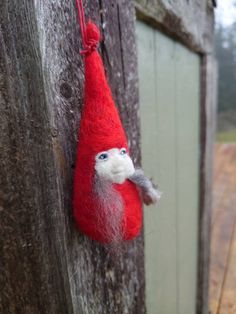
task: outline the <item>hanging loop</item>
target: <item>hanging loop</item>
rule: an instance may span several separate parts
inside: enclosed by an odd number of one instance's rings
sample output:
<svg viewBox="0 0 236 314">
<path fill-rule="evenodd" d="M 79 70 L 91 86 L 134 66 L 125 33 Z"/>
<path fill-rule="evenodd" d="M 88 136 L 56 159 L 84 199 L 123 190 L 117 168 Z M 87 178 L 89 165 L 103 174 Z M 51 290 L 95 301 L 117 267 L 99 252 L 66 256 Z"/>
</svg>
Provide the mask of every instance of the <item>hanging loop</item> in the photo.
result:
<svg viewBox="0 0 236 314">
<path fill-rule="evenodd" d="M 100 38 L 100 33 L 96 25 L 93 23 L 89 21 L 87 25 L 86 26 L 85 18 L 85 14 L 82 0 L 76 0 L 76 5 L 78 13 L 78 17 L 80 25 L 83 48 L 83 50 L 79 52 L 85 55 L 92 53 L 93 51 L 97 49 Z"/>
</svg>

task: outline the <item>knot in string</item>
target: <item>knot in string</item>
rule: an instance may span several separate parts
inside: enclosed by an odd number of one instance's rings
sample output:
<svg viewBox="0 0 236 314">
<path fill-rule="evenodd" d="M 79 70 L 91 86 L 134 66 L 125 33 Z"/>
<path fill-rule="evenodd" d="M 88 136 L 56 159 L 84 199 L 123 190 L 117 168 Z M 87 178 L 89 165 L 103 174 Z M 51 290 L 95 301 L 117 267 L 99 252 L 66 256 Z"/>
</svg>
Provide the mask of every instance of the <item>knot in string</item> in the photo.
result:
<svg viewBox="0 0 236 314">
<path fill-rule="evenodd" d="M 95 50 L 97 49 L 100 38 L 100 32 L 96 25 L 90 21 L 86 25 L 85 21 L 85 17 L 83 5 L 82 0 L 76 0 L 76 4 L 78 12 L 78 16 L 80 25 L 82 41 L 83 45 L 83 50 L 79 53 L 87 55 L 91 53 Z"/>
</svg>

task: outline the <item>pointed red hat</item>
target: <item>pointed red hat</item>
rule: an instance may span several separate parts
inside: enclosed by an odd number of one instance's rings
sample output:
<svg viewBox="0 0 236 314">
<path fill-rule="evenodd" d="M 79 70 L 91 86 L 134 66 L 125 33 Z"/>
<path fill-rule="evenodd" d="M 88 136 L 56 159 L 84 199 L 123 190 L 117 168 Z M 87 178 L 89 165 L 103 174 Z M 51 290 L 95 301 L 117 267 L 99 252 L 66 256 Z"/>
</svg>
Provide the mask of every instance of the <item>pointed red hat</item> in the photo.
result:
<svg viewBox="0 0 236 314">
<path fill-rule="evenodd" d="M 112 148 L 124 148 L 128 149 L 127 139 L 116 107 L 112 98 L 111 91 L 106 79 L 104 71 L 104 67 L 100 56 L 96 49 L 100 36 L 99 30 L 94 23 L 88 22 L 86 29 L 86 41 L 88 48 L 85 52 L 85 78 L 84 105 L 80 123 L 80 127 L 78 137 L 78 142 L 76 164 L 74 178 L 74 195 L 73 210 L 75 219 L 81 231 L 85 233 L 91 238 L 100 242 L 109 242 L 99 226 L 95 213 L 98 207 L 93 192 L 93 187 L 95 172 L 95 156 L 100 152 L 108 150 Z M 140 198 L 136 186 L 127 179 L 124 184 L 113 184 L 113 186 L 122 198 L 124 206 L 123 228 L 124 239 L 128 240 L 134 238 L 139 232 L 141 227 L 142 215 Z"/>
</svg>

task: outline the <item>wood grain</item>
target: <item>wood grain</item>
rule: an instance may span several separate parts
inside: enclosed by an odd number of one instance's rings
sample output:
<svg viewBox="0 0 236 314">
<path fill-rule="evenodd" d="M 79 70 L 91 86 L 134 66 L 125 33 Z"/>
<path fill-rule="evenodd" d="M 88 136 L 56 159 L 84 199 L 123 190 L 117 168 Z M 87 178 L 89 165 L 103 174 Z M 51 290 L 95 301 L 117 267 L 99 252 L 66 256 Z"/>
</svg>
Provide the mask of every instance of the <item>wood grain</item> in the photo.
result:
<svg viewBox="0 0 236 314">
<path fill-rule="evenodd" d="M 137 11 L 137 15 L 139 19 L 144 21 L 182 43 L 193 51 L 205 54 L 211 54 L 213 51 L 214 18 L 214 7 L 211 1 L 207 0 L 196 0 L 191 2 L 187 1 L 154 0 L 153 0 L 135 0 L 135 6 Z"/>
<path fill-rule="evenodd" d="M 235 297 L 236 295 L 236 277 L 235 267 L 236 247 L 236 213 L 235 208 L 236 196 L 236 161 L 236 145 L 232 144 L 217 144 L 215 151 L 214 174 L 214 193 L 211 247 L 210 285 L 210 309 L 212 314 L 234 314 L 236 307 Z"/>
<path fill-rule="evenodd" d="M 199 189 L 200 193 L 199 220 L 198 261 L 198 277 L 197 300 L 197 314 L 208 314 L 209 277 L 210 251 L 211 218 L 212 206 L 212 180 L 213 174 L 212 170 L 213 158 L 213 152 L 215 133 L 217 86 L 217 71 L 216 62 L 213 55 L 209 54 L 205 54 L 202 59 L 201 74 L 201 90 L 200 137 L 201 154 L 200 155 L 200 174 Z"/>
<path fill-rule="evenodd" d="M 225 275 L 225 279 L 223 288 L 221 301 L 219 309 L 219 313 L 224 314 L 232 314 L 236 313 L 236 273 L 235 269 L 236 261 L 236 218 L 234 221 L 234 226 L 232 235 L 230 243 L 230 248 L 228 256 L 228 264 L 227 271 Z M 235 199 L 232 205 L 232 207 L 235 203 Z"/>
<path fill-rule="evenodd" d="M 73 1 L 37 0 L 5 0 L 0 3 L 0 131 L 0 163 L 1 167 L 0 188 L 0 313 L 58 313 L 86 313 L 90 314 L 131 313 L 145 313 L 144 295 L 143 236 L 126 245 L 120 257 L 110 257 L 104 248 L 81 235 L 74 225 L 71 215 L 71 197 L 77 133 L 83 100 L 83 62 L 79 52 L 81 45 L 79 28 Z M 101 50 L 112 91 L 126 129 L 135 163 L 140 162 L 139 137 L 137 73 L 137 67 L 134 28 L 134 10 L 131 1 L 100 1 L 85 2 L 86 14 L 92 18 L 101 28 L 104 40 L 101 46 Z"/>
</svg>

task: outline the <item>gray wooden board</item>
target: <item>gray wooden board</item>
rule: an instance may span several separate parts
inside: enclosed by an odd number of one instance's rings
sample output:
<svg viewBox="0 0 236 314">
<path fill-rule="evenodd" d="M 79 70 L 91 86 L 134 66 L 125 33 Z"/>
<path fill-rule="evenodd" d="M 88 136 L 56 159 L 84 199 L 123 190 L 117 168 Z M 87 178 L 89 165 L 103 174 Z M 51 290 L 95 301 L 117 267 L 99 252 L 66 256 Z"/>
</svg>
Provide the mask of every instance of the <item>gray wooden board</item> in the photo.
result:
<svg viewBox="0 0 236 314">
<path fill-rule="evenodd" d="M 192 50 L 199 53 L 213 53 L 214 49 L 213 41 L 214 39 L 214 8 L 213 1 L 207 0 L 181 1 L 163 0 L 134 0 L 138 18 L 160 29 L 167 34 L 181 42 Z"/>
<path fill-rule="evenodd" d="M 201 130 L 200 134 L 201 140 L 201 162 L 200 166 L 201 170 L 200 189 L 200 202 L 199 225 L 200 230 L 199 239 L 199 255 L 198 262 L 199 266 L 198 275 L 197 314 L 208 314 L 209 273 L 210 255 L 211 212 L 212 202 L 212 171 L 214 146 L 217 105 L 217 84 L 218 78 L 217 63 L 213 55 L 209 54 L 204 56 L 202 62 L 201 85 Z"/>
<path fill-rule="evenodd" d="M 159 185 L 164 194 L 159 207 L 145 208 L 145 260 L 147 312 L 151 314 L 194 314 L 196 307 L 198 214 L 199 150 L 199 115 L 200 101 L 199 97 L 200 67 L 200 57 L 166 36 L 141 22 L 137 22 L 136 27 L 138 46 L 139 74 L 141 112 L 141 136 L 142 152 L 144 169 Z"/>
<path fill-rule="evenodd" d="M 111 258 L 101 246 L 91 241 L 76 230 L 71 213 L 71 198 L 77 133 L 83 100 L 83 62 L 79 51 L 81 47 L 80 33 L 73 1 L 43 0 L 36 1 L 30 0 L 3 0 L 0 4 L 0 166 L 0 314 L 15 313 L 31 314 L 46 313 L 80 313 L 84 314 L 145 313 L 144 291 L 143 240 L 142 236 L 127 245 L 119 258 Z M 130 142 L 132 155 L 136 164 L 140 161 L 139 139 L 137 71 L 134 25 L 134 11 L 131 1 L 85 1 L 86 13 L 101 27 L 104 40 L 100 50 L 104 58 L 107 75 Z"/>
</svg>

